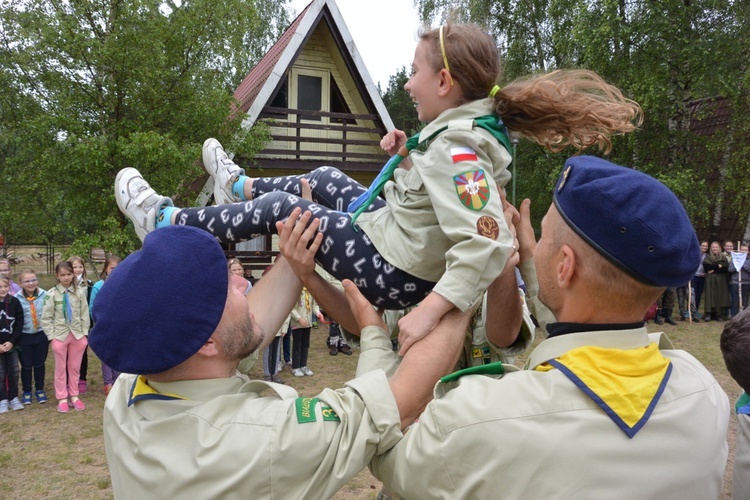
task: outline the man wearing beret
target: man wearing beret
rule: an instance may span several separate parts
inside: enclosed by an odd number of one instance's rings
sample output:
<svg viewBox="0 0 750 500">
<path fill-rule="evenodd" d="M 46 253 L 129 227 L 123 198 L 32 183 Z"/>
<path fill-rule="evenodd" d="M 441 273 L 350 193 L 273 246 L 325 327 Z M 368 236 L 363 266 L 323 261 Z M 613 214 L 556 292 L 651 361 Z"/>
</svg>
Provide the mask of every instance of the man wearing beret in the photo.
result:
<svg viewBox="0 0 750 500">
<path fill-rule="evenodd" d="M 93 311 L 96 321 L 89 344 L 102 361 L 118 371 L 131 374 L 121 376 L 107 399 L 104 411 L 105 448 L 116 498 L 329 498 L 377 454 L 385 451 L 402 437 L 401 429 L 413 421 L 424 407 L 439 376 L 448 372 L 458 356 L 469 314 L 454 314 L 409 351 L 397 373 L 388 381 L 382 371 L 372 371 L 337 390 L 325 389 L 315 398 L 302 398 L 289 386 L 247 379 L 235 371 L 239 360 L 267 346 L 299 296 L 302 286 L 284 257 L 244 296 L 245 283 L 232 283 L 220 246 L 209 233 L 180 225 L 155 230 L 146 237 L 142 249 L 125 259 L 102 287 Z M 345 283 L 346 294 L 362 333 L 362 360 L 382 344 L 391 346 L 377 313 L 349 281 Z M 278 226 L 289 251 L 307 243 L 297 241 L 311 215 L 295 212 L 285 225 Z M 317 284 L 317 291 L 325 290 L 325 284 Z M 512 273 L 513 261 L 505 271 Z"/>
<path fill-rule="evenodd" d="M 445 378 L 435 387 L 435 397 L 398 444 L 387 453 L 373 457 L 370 470 L 390 489 L 408 499 L 463 498 L 704 498 L 719 497 L 728 451 L 726 437 L 729 414 L 728 398 L 712 375 L 691 355 L 673 347 L 663 334 L 648 334 L 642 320 L 646 311 L 666 287 L 679 286 L 691 278 L 701 251 L 683 206 L 665 186 L 645 174 L 592 157 L 580 156 L 568 160 L 554 189 L 554 201 L 543 220 L 541 239 L 536 244 L 521 227 L 517 228 L 520 247 L 533 246 L 541 300 L 553 313 L 557 322 L 548 325 L 549 338 L 535 348 L 523 370 L 492 368 L 496 375 L 456 374 Z"/>
</svg>

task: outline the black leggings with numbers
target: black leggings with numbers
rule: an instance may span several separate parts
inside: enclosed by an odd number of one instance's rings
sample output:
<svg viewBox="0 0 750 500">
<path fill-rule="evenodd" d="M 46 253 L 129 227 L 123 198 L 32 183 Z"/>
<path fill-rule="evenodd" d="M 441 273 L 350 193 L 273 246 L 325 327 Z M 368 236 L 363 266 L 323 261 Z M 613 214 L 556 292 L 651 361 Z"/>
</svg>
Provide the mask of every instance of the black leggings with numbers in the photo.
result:
<svg viewBox="0 0 750 500">
<path fill-rule="evenodd" d="M 181 209 L 175 223 L 206 229 L 222 243 L 235 243 L 266 234 L 276 234 L 275 222 L 286 220 L 296 206 L 311 211 L 320 221 L 319 231 L 325 236 L 315 260 L 327 271 L 339 280 L 350 279 L 359 287 L 365 297 L 376 307 L 387 309 L 401 309 L 418 303 L 434 288 L 434 283 L 417 278 L 385 261 L 364 232 L 353 228 L 350 216 L 345 211 L 349 204 L 367 189 L 334 167 L 322 167 L 303 175 L 255 179 L 253 186 L 253 200 L 220 206 Z M 300 180 L 303 176 L 308 180 L 312 190 L 313 202 L 301 198 Z M 386 205 L 383 198 L 378 198 L 367 210 L 376 210 Z"/>
</svg>

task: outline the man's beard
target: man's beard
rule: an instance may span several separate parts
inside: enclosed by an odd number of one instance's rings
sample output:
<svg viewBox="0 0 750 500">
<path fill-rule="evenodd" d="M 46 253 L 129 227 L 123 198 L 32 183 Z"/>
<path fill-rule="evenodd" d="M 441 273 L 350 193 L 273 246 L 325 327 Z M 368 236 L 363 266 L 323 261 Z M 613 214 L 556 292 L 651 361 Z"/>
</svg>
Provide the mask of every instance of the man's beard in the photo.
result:
<svg viewBox="0 0 750 500">
<path fill-rule="evenodd" d="M 234 361 L 238 361 L 245 358 L 254 352 L 263 341 L 264 335 L 260 330 L 258 325 L 249 314 L 242 321 L 226 327 L 221 334 L 223 350 L 224 356 L 229 360 Z"/>
</svg>

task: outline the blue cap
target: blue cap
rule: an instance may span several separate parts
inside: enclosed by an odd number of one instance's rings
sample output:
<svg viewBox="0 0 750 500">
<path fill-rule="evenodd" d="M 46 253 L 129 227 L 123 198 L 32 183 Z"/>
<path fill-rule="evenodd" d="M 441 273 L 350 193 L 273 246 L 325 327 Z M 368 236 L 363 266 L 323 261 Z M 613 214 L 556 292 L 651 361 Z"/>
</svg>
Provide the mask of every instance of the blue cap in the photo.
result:
<svg viewBox="0 0 750 500">
<path fill-rule="evenodd" d="M 103 363 L 120 372 L 139 374 L 161 373 L 181 363 L 197 352 L 213 334 L 224 312 L 228 291 L 228 273 L 224 254 L 219 244 L 209 233 L 192 227 L 175 225 L 155 230 L 146 236 L 142 249 L 125 258 L 113 271 L 97 294 L 92 313 L 95 323 L 89 337 L 89 345 Z"/>
<path fill-rule="evenodd" d="M 605 258 L 640 282 L 656 287 L 673 287 L 684 286 L 690 281 L 701 258 L 699 242 L 683 206 L 674 194 L 663 184 L 644 173 L 591 156 L 579 156 L 568 159 L 554 189 L 553 197 L 556 208 L 568 225 L 583 239 Z"/>
</svg>

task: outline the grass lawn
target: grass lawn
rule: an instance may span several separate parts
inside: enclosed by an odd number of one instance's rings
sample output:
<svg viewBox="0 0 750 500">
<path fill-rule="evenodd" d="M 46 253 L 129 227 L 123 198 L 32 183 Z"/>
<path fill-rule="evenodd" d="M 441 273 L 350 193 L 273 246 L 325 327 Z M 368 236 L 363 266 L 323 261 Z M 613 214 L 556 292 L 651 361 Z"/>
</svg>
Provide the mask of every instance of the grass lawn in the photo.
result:
<svg viewBox="0 0 750 500">
<path fill-rule="evenodd" d="M 57 413 L 53 387 L 53 362 L 51 352 L 47 364 L 46 389 L 50 400 L 46 405 L 33 404 L 22 411 L 0 415 L 0 423 L 6 443 L 0 451 L 0 489 L 5 495 L 26 498 L 64 499 L 71 498 L 95 499 L 113 497 L 103 444 L 101 416 L 104 402 L 100 364 L 95 355 L 89 350 L 89 393 L 80 397 L 88 405 L 84 412 Z M 664 330 L 676 346 L 693 354 L 714 374 L 727 393 L 732 405 L 741 391 L 727 373 L 720 353 L 718 340 L 723 323 L 711 322 L 695 324 L 681 323 L 677 326 L 650 326 L 651 331 Z M 324 327 L 313 331 L 308 365 L 316 374 L 312 377 L 293 378 L 287 369 L 280 375 L 303 396 L 313 396 L 325 387 L 340 387 L 353 375 L 358 355 L 330 357 L 325 342 L 328 331 Z M 382 485 L 365 470 L 353 478 L 335 495 L 335 499 L 373 499 Z M 723 498 L 730 498 L 731 484 L 731 468 L 736 428 L 735 420 L 733 415 L 730 420 L 730 464 L 727 469 Z M 50 278 L 40 276 L 43 286 L 51 286 Z M 262 367 L 256 367 L 255 376 L 262 378 Z M 517 364 L 522 364 L 524 359 L 518 359 Z"/>
</svg>

